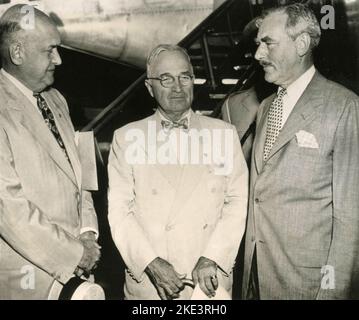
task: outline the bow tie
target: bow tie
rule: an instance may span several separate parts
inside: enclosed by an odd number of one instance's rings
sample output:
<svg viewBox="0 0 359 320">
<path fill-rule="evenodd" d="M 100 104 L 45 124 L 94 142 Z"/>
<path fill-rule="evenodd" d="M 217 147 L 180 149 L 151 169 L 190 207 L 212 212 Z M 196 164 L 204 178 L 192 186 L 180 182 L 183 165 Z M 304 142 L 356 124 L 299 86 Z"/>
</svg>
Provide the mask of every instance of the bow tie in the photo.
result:
<svg viewBox="0 0 359 320">
<path fill-rule="evenodd" d="M 185 118 L 181 120 L 176 122 L 166 121 L 168 120 L 162 120 L 161 122 L 162 128 L 166 130 L 170 130 L 174 128 L 178 128 L 187 130 L 188 128 L 188 120 L 189 119 Z"/>
</svg>

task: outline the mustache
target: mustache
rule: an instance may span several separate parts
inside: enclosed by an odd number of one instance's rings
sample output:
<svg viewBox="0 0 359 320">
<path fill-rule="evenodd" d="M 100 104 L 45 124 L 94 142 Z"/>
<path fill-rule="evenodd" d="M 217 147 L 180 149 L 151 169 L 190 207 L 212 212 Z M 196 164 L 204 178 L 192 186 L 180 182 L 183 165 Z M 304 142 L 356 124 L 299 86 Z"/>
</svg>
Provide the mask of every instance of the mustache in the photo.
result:
<svg viewBox="0 0 359 320">
<path fill-rule="evenodd" d="M 259 62 L 262 67 L 271 66 L 273 66 L 273 64 L 268 61 L 261 61 Z"/>
</svg>

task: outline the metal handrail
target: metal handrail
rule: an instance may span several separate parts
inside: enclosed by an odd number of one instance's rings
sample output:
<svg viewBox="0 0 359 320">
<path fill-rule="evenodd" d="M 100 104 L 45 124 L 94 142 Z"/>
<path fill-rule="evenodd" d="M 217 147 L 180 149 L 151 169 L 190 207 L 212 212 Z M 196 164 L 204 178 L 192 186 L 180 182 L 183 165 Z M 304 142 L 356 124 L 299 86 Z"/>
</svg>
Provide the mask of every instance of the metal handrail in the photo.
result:
<svg viewBox="0 0 359 320">
<path fill-rule="evenodd" d="M 216 106 L 210 115 L 210 117 L 217 118 L 220 116 L 223 103 L 230 95 L 237 91 L 240 91 L 247 87 L 247 82 L 251 80 L 255 75 L 257 72 L 256 65 L 254 62 L 249 65 L 247 69 L 238 80 L 237 84 L 230 90 L 228 91 L 226 95 Z"/>
<path fill-rule="evenodd" d="M 115 113 L 115 108 L 123 105 L 123 104 L 138 87 L 143 84 L 146 78 L 146 73 L 144 73 L 134 82 L 126 89 L 122 92 L 120 96 L 119 96 L 105 108 L 91 121 L 85 126 L 80 130 L 85 131 L 93 130 L 95 134 L 102 128 L 104 124 L 101 120 L 105 120 L 105 118 L 111 114 L 115 115 L 122 110 L 118 110 Z M 106 123 L 109 120 L 107 119 Z"/>
<path fill-rule="evenodd" d="M 134 82 L 125 90 L 112 102 L 105 108 L 91 121 L 80 130 L 85 131 L 93 130 L 95 134 L 113 117 L 117 114 L 122 111 L 126 101 L 130 98 L 143 83 L 146 78 L 146 73 L 144 73 Z M 207 31 L 208 27 L 220 17 L 225 12 L 238 0 L 228 0 L 221 5 L 197 26 L 194 30 L 178 43 L 181 47 L 187 48 L 191 46 L 195 41 Z"/>
</svg>

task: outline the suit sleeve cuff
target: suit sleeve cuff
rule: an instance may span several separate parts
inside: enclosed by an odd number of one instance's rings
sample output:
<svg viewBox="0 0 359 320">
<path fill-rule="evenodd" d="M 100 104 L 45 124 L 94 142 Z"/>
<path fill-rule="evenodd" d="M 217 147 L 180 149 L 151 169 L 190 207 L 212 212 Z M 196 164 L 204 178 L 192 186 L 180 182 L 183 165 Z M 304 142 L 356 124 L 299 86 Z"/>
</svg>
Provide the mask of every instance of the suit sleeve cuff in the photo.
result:
<svg viewBox="0 0 359 320">
<path fill-rule="evenodd" d="M 218 268 L 224 275 L 228 277 L 232 272 L 234 266 L 234 262 L 232 268 L 228 265 L 228 261 L 220 261 L 222 260 L 221 258 L 209 253 L 210 252 L 205 252 L 202 256 L 216 263 Z"/>
<path fill-rule="evenodd" d="M 85 228 L 81 228 L 80 231 L 80 235 L 86 232 L 90 232 L 89 231 L 94 233 L 95 235 L 96 240 L 98 240 L 99 234 L 97 230 L 93 228 L 89 227 L 83 227 Z"/>
<path fill-rule="evenodd" d="M 144 280 L 145 272 L 145 270 L 150 263 L 158 257 L 159 256 L 154 253 L 148 255 L 147 256 L 138 267 L 134 268 L 135 269 L 130 270 L 130 274 L 132 273 L 136 281 L 141 282 Z"/>
</svg>

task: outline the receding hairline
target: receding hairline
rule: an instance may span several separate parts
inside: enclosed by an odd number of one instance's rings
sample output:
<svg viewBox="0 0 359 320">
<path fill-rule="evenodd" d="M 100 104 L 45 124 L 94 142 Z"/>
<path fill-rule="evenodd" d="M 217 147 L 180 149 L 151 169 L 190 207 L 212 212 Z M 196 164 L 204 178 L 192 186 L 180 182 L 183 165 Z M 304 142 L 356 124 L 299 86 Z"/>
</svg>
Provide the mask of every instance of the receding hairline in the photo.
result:
<svg viewBox="0 0 359 320">
<path fill-rule="evenodd" d="M 147 76 L 151 76 L 152 71 L 153 67 L 157 62 L 160 55 L 165 52 L 178 52 L 184 57 L 188 64 L 190 68 L 192 73 L 193 73 L 193 68 L 190 57 L 187 52 L 184 48 L 177 45 L 165 44 L 161 44 L 152 49 L 147 58 L 147 64 L 146 62 L 147 70 Z"/>
<path fill-rule="evenodd" d="M 4 13 L 0 18 L 0 25 L 2 24 L 13 23 L 18 24 L 19 30 L 20 31 L 29 31 L 27 30 L 22 28 L 20 21 L 21 23 L 21 21 L 27 13 L 27 11 L 22 12 L 22 8 L 25 7 L 29 7 L 29 5 L 21 4 L 17 4 L 7 9 Z M 45 13 L 34 7 L 33 6 L 35 16 L 34 17 L 35 28 L 36 30 L 39 26 L 48 25 L 52 26 L 56 28 L 55 24 L 54 23 L 49 16 L 45 14 Z"/>
<path fill-rule="evenodd" d="M 24 47 L 31 46 L 32 44 L 41 42 L 41 38 L 47 34 L 57 32 L 61 40 L 61 38 L 55 24 L 45 13 L 33 7 L 34 11 L 34 24 L 32 28 L 26 28 L 22 25 L 21 21 L 24 17 L 27 18 L 27 10 L 20 10 L 27 5 L 21 4 L 13 6 L 6 10 L 0 18 L 0 55 L 3 63 L 9 60 L 9 48 L 14 44 L 21 43 Z M 25 21 L 31 23 L 31 16 Z"/>
<path fill-rule="evenodd" d="M 302 32 L 308 33 L 311 39 L 311 50 L 319 44 L 321 36 L 321 31 L 319 23 L 312 9 L 308 5 L 299 3 L 295 3 L 287 5 L 270 8 L 264 11 L 261 16 L 257 18 L 256 25 L 258 29 L 266 18 L 270 17 L 283 15 L 286 20 L 284 26 L 288 35 L 293 39 L 297 36 Z"/>
</svg>

